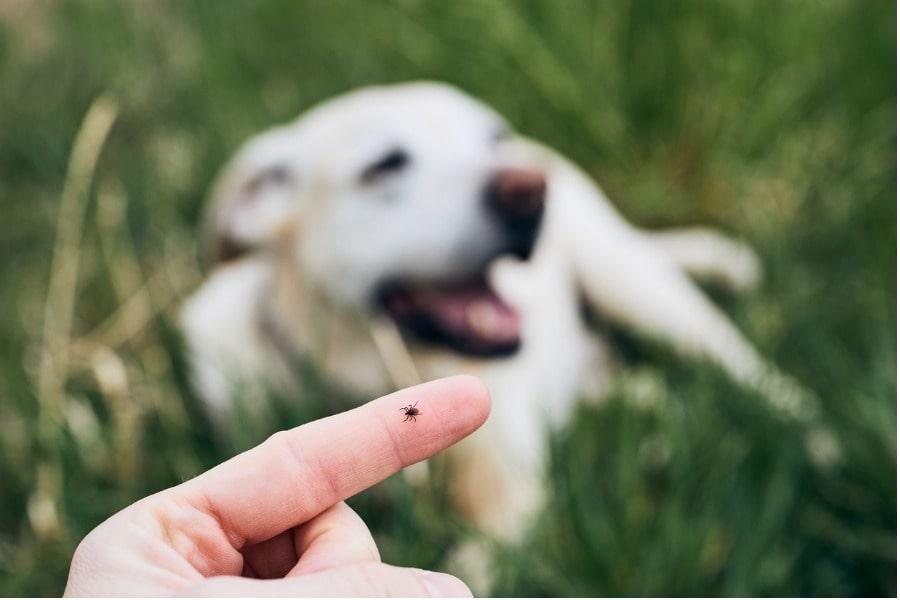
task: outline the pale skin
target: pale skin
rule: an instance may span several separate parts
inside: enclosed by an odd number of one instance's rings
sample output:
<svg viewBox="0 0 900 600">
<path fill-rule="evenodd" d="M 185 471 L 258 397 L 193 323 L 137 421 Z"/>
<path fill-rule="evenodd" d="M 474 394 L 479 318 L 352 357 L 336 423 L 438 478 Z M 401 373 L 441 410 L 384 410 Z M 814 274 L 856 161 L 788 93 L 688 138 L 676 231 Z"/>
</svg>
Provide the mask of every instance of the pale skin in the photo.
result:
<svg viewBox="0 0 900 600">
<path fill-rule="evenodd" d="M 402 468 L 428 458 L 474 432 L 487 418 L 491 405 L 487 389 L 474 377 L 458 376 L 408 388 L 340 414 L 276 434 L 262 444 L 182 484 L 140 500 L 104 521 L 81 542 L 73 559 L 65 592 L 67 596 L 471 596 L 466 585 L 451 575 L 385 564 L 366 525 L 344 500 L 390 476 Z M 405 423 L 397 408 L 418 402 L 428 408 L 428 417 Z"/>
</svg>

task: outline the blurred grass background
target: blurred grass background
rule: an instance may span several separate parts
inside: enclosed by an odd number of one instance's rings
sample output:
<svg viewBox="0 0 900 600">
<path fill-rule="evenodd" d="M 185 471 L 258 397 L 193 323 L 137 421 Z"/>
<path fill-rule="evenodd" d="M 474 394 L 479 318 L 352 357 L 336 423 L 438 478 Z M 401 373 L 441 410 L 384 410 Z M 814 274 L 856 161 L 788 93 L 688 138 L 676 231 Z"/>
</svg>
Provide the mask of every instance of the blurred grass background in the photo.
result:
<svg viewBox="0 0 900 600">
<path fill-rule="evenodd" d="M 764 353 L 819 394 L 845 454 L 837 467 L 821 469 L 809 464 L 801 431 L 711 369 L 684 364 L 663 349 L 615 333 L 626 367 L 609 402 L 581 407 L 568 429 L 555 435 L 548 459 L 552 497 L 523 548 L 496 548 L 497 593 L 519 595 L 896 595 L 896 6 L 891 2 L 698 0 L 374 2 L 307 0 L 300 2 L 42 2 L 0 1 L 0 299 L 0 595 L 57 595 L 63 590 L 69 558 L 79 539 L 112 512 L 144 495 L 182 481 L 279 428 L 325 413 L 324 384 L 311 375 L 308 393 L 266 421 L 247 425 L 242 440 L 216 441 L 188 388 L 172 309 L 199 280 L 195 234 L 205 191 L 215 171 L 245 138 L 331 95 L 362 84 L 429 78 L 451 81 L 493 105 L 521 130 L 563 151 L 593 174 L 626 217 L 643 226 L 710 224 L 732 231 L 759 249 L 767 273 L 760 289 L 745 297 L 718 299 Z M 440 484 L 416 493 L 397 477 L 351 501 L 373 528 L 385 561 L 438 568 L 453 541 L 471 534 L 450 510 Z M 75 135 L 93 100 L 104 93 L 117 104 L 100 104 L 100 120 L 117 114 L 88 188 L 71 187 L 62 251 L 53 263 L 60 200 Z M 52 263 L 66 273 L 48 290 Z M 72 294 L 71 326 L 65 324 L 68 293 Z"/>
</svg>

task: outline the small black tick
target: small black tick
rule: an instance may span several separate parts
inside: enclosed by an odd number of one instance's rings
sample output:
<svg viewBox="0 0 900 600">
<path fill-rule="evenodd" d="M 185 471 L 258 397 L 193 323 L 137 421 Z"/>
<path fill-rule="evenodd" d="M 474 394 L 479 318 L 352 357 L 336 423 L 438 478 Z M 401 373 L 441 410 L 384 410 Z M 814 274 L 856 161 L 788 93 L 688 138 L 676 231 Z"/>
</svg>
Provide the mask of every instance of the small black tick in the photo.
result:
<svg viewBox="0 0 900 600">
<path fill-rule="evenodd" d="M 406 417 L 403 422 L 405 422 L 409 420 L 416 421 L 416 417 L 422 414 L 417 407 L 418 401 L 414 404 L 411 404 L 400 409 L 402 412 L 403 410 Z"/>
</svg>

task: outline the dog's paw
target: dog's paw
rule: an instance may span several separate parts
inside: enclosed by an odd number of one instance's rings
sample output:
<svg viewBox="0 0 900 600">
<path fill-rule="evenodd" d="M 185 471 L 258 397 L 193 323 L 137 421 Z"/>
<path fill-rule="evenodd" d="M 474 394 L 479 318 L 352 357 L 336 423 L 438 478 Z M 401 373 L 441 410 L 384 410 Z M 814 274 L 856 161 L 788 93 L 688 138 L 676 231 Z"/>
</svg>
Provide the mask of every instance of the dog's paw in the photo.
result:
<svg viewBox="0 0 900 600">
<path fill-rule="evenodd" d="M 733 240 L 729 240 L 725 249 L 727 259 L 723 261 L 722 278 L 725 285 L 732 291 L 736 293 L 742 293 L 754 289 L 760 282 L 762 273 L 761 264 L 757 254 L 747 245 Z"/>
<path fill-rule="evenodd" d="M 424 488 L 429 479 L 430 473 L 429 462 L 426 460 L 414 464 L 407 467 L 402 470 L 402 473 L 405 480 L 410 486 L 419 489 Z"/>
<path fill-rule="evenodd" d="M 478 539 L 469 539 L 462 542 L 450 550 L 442 569 L 459 578 L 465 582 L 476 597 L 489 596 L 495 580 L 493 569 L 493 559 L 490 546 L 486 540 Z"/>
</svg>

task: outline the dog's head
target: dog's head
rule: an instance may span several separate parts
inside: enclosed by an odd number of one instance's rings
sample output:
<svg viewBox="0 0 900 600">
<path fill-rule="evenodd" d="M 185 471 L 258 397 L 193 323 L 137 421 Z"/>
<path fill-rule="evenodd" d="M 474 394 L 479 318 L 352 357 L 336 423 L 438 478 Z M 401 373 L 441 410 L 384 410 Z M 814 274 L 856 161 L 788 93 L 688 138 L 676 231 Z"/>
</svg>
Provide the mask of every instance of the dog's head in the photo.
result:
<svg viewBox="0 0 900 600">
<path fill-rule="evenodd" d="M 512 164 L 505 149 L 517 140 L 501 117 L 489 108 L 453 88 L 441 84 L 419 83 L 361 90 L 327 102 L 302 115 L 296 122 L 263 134 L 248 143 L 223 172 L 213 192 L 211 223 L 215 260 L 226 261 L 243 254 L 278 250 L 303 276 L 336 303 L 389 314 L 406 331 L 430 341 L 445 344 L 458 351 L 482 355 L 501 355 L 514 351 L 519 343 L 519 317 L 488 285 L 485 272 L 492 261 L 505 253 L 527 257 L 535 242 L 542 216 L 546 182 L 542 171 Z"/>
</svg>

